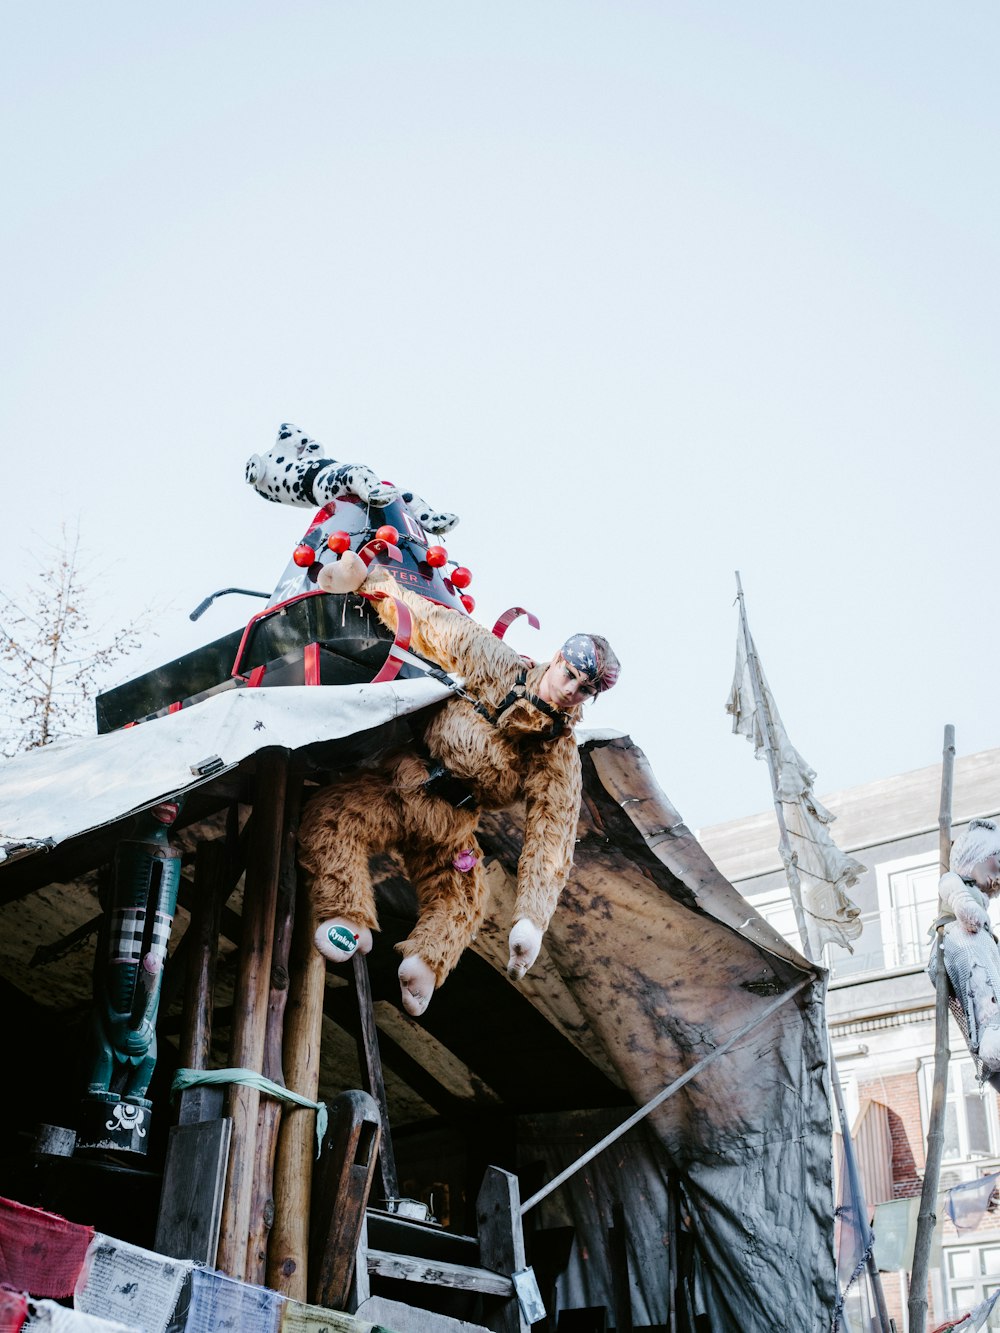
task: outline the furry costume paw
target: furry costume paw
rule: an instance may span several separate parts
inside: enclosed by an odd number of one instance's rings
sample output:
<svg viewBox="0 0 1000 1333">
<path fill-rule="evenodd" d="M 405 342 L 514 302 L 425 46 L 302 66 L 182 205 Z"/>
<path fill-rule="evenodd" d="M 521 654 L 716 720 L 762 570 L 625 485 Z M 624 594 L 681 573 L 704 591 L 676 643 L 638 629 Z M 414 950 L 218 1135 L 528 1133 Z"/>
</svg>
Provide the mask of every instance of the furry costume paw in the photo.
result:
<svg viewBox="0 0 1000 1333">
<path fill-rule="evenodd" d="M 339 917 L 326 920 L 320 923 L 314 935 L 314 943 L 321 954 L 331 962 L 342 963 L 350 960 L 357 951 L 364 955 L 369 953 L 372 947 L 372 933 L 368 928 L 360 926 L 344 918 Z"/>
<path fill-rule="evenodd" d="M 507 967 L 507 974 L 513 980 L 520 980 L 537 959 L 540 949 L 543 933 L 539 927 L 526 918 L 519 918 L 512 927 L 509 937 L 510 956 Z"/>
<path fill-rule="evenodd" d="M 368 572 L 364 563 L 355 552 L 348 550 L 343 552 L 337 561 L 323 566 L 317 578 L 318 587 L 328 593 L 344 593 L 357 591 L 363 583 Z"/>
<path fill-rule="evenodd" d="M 418 495 L 412 492 L 404 492 L 401 498 L 423 529 L 435 535 L 443 535 L 451 531 L 459 522 L 459 518 L 456 514 L 445 511 L 435 511 Z"/>
<path fill-rule="evenodd" d="M 403 959 L 398 970 L 402 1003 L 406 1012 L 412 1016 L 419 1017 L 425 1012 L 433 995 L 436 983 L 435 974 L 426 962 L 418 955 L 412 955 Z"/>
<path fill-rule="evenodd" d="M 989 919 L 987 912 L 967 894 L 954 903 L 954 909 L 957 920 L 969 933 L 974 934 L 982 928 L 988 927 Z"/>
</svg>

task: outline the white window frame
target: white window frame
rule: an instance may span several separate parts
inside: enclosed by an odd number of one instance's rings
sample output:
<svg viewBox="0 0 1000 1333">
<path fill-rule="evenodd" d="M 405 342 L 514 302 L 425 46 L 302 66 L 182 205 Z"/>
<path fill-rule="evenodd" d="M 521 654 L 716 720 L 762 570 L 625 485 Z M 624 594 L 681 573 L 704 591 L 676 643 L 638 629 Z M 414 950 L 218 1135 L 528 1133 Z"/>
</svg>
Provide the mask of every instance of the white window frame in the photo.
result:
<svg viewBox="0 0 1000 1333">
<path fill-rule="evenodd" d="M 945 1244 L 942 1248 L 939 1278 L 941 1286 L 941 1317 L 975 1307 L 1000 1286 L 1000 1267 L 996 1273 L 984 1273 L 983 1257 L 986 1251 L 1000 1251 L 1000 1234 L 994 1234 L 975 1241 L 964 1239 L 954 1243 Z M 969 1252 L 973 1259 L 973 1274 L 967 1278 L 959 1278 L 950 1276 L 950 1266 L 953 1258 L 963 1252 Z M 983 1329 L 991 1331 L 1000 1330 L 1000 1302 Z M 955 1289 L 972 1288 L 972 1298 L 957 1302 L 951 1294 Z"/>
<path fill-rule="evenodd" d="M 983 1098 L 990 1149 L 987 1153 L 969 1151 L 969 1130 L 964 1107 L 965 1096 L 962 1092 L 962 1066 L 974 1069 L 971 1055 L 953 1055 L 949 1063 L 949 1078 L 946 1102 L 955 1104 L 959 1147 L 959 1155 L 943 1159 L 949 1170 L 974 1165 L 975 1170 L 960 1171 L 961 1177 L 970 1179 L 979 1174 L 985 1165 L 1000 1160 L 1000 1112 L 997 1095 L 988 1084 Z M 933 1057 L 927 1057 L 919 1063 L 918 1081 L 921 1115 L 921 1133 L 926 1136 L 928 1125 L 934 1067 Z"/>
<path fill-rule="evenodd" d="M 893 905 L 890 881 L 892 877 L 920 870 L 935 869 L 939 866 L 938 855 L 931 850 L 875 865 L 878 900 L 878 909 L 882 927 L 884 966 L 886 970 L 924 965 L 925 959 L 909 960 L 905 962 L 901 959 L 896 930 L 896 912 Z M 929 953 L 929 940 L 923 953 Z"/>
</svg>

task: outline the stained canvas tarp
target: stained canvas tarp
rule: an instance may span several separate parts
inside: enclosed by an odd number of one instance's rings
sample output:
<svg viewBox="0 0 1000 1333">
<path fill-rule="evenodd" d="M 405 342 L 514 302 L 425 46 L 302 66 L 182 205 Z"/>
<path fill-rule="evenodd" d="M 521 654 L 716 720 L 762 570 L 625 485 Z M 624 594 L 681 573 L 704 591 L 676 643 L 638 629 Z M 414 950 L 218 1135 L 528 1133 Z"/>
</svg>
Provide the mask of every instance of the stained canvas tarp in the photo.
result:
<svg viewBox="0 0 1000 1333">
<path fill-rule="evenodd" d="M 589 743 L 584 749 L 584 804 L 572 878 L 543 943 L 544 958 L 522 983 L 550 1016 L 604 1052 L 638 1105 L 646 1102 L 806 977 L 808 985 L 654 1112 L 649 1122 L 679 1176 L 702 1269 L 704 1303 L 714 1333 L 828 1329 L 834 1302 L 832 1160 L 822 976 L 760 918 L 718 872 L 658 787 L 642 753 L 625 737 Z M 485 818 L 486 837 L 508 860 L 520 842 L 510 814 Z M 501 958 L 508 883 L 494 888 L 495 918 L 477 946 Z M 648 1273 L 648 1304 L 663 1306 L 663 1273 Z"/>
<path fill-rule="evenodd" d="M 648 1123 L 667 1154 L 702 1261 L 703 1297 L 714 1333 L 825 1329 L 833 1307 L 831 1144 L 822 1006 L 823 977 L 751 910 L 712 864 L 657 786 L 641 753 L 626 737 L 594 737 L 583 747 L 585 791 L 575 869 L 535 967 L 522 984 L 524 993 L 555 1027 L 642 1104 L 806 980 L 805 986 L 664 1104 Z M 444 696 L 444 687 L 417 680 L 392 686 L 336 687 L 230 692 L 199 706 L 129 730 L 26 755 L 0 769 L 0 831 L 9 843 L 61 842 L 202 781 L 191 769 L 213 753 L 228 767 L 268 745 L 293 750 L 385 721 Z M 475 945 L 502 973 L 512 880 L 520 847 L 520 811 L 484 816 L 483 843 L 492 853 L 493 910 Z M 666 1271 L 651 1265 L 638 1278 L 645 1286 L 644 1308 L 655 1312 L 665 1299 Z M 46 857 L 28 850 L 0 870 L 0 892 L 8 869 Z"/>
</svg>

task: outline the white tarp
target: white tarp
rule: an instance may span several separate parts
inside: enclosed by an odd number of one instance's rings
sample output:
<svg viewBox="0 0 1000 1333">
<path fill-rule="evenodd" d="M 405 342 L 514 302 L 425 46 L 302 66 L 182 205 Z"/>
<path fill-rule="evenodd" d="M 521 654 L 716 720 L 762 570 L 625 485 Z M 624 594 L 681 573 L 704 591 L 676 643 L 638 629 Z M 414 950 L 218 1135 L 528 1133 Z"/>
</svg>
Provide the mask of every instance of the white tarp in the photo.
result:
<svg viewBox="0 0 1000 1333">
<path fill-rule="evenodd" d="M 0 861 L 21 847 L 50 847 L 208 780 L 195 770 L 208 759 L 218 758 L 210 777 L 234 767 L 256 751 L 272 746 L 294 749 L 371 729 L 446 698 L 450 692 L 444 684 L 425 678 L 390 683 L 225 691 L 193 707 L 123 730 L 56 743 L 18 755 L 0 767 Z"/>
<path fill-rule="evenodd" d="M 850 942 L 861 934 L 860 910 L 845 893 L 865 872 L 865 867 L 835 846 L 827 827 L 835 818 L 817 799 L 812 788 L 817 774 L 790 743 L 748 631 L 742 629 L 738 637 L 735 673 L 726 709 L 733 717 L 733 731 L 753 742 L 756 759 L 766 758 L 767 741 L 756 705 L 747 646 L 748 640 L 755 657 L 764 710 L 776 753 L 777 785 L 793 857 L 802 885 L 802 901 L 814 957 L 819 958 L 825 943 L 831 941 L 851 950 Z"/>
</svg>

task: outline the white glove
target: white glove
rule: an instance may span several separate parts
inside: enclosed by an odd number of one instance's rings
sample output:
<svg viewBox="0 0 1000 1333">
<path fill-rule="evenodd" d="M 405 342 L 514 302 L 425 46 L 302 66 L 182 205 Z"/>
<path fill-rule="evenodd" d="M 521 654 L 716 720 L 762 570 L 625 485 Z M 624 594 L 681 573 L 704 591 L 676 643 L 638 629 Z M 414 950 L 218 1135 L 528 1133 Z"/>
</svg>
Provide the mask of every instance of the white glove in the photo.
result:
<svg viewBox="0 0 1000 1333">
<path fill-rule="evenodd" d="M 526 918 L 519 918 L 511 929 L 509 937 L 510 958 L 507 967 L 507 974 L 513 980 L 520 980 L 536 960 L 539 954 L 543 933 L 539 927 Z"/>
<path fill-rule="evenodd" d="M 976 934 L 980 929 L 987 928 L 989 923 L 988 912 L 970 896 L 966 894 L 958 898 L 954 905 L 955 916 L 961 925 L 971 934 Z"/>
</svg>

